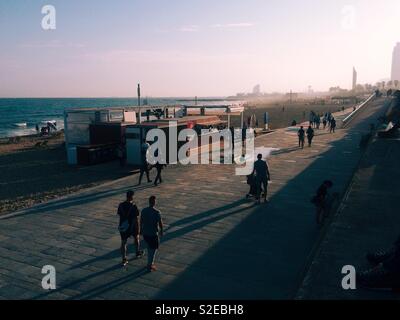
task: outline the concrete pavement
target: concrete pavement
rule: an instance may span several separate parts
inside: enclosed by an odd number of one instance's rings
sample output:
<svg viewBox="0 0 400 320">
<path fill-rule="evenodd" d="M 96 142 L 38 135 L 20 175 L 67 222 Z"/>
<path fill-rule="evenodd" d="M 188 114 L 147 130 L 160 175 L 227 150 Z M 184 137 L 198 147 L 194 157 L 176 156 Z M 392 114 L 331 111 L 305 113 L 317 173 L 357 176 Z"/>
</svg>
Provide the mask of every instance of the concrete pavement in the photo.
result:
<svg viewBox="0 0 400 320">
<path fill-rule="evenodd" d="M 382 100 L 372 103 L 344 130 L 339 129 L 336 134 L 319 131 L 312 149 L 298 150 L 296 133 L 283 129 L 258 138 L 255 145 L 281 149 L 269 159 L 272 179 L 269 191 L 271 204 L 255 206 L 253 202 L 243 199 L 248 190 L 245 177 L 234 175 L 234 166 L 226 165 L 170 166 L 164 173 L 165 183 L 156 188 L 150 185 L 136 186 L 138 176 L 131 176 L 58 200 L 0 218 L 0 297 L 6 299 L 223 299 L 282 299 L 294 297 L 300 283 L 310 255 L 322 232 L 315 224 L 314 208 L 309 200 L 323 179 L 332 179 L 335 184 L 335 191 L 344 193 L 361 156 L 358 146 L 362 134 L 367 131 L 381 109 Z M 116 208 L 129 188 L 136 190 L 135 198 L 140 208 L 146 206 L 149 195 L 156 195 L 166 226 L 166 233 L 162 241 L 158 261 L 159 272 L 145 273 L 145 260 L 132 259 L 127 268 L 120 268 L 119 237 L 117 226 Z M 57 271 L 57 290 L 46 292 L 41 287 L 43 265 L 54 265 Z"/>
</svg>

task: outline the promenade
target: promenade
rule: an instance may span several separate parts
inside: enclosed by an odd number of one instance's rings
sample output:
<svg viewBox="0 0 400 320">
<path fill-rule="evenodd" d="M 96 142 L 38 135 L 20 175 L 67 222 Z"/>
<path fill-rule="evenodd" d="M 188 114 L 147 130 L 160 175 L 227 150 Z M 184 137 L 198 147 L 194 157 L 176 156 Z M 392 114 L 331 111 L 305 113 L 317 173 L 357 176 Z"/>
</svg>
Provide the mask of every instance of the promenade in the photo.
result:
<svg viewBox="0 0 400 320">
<path fill-rule="evenodd" d="M 279 299 L 294 298 L 305 274 L 306 267 L 321 233 L 315 222 L 315 210 L 309 199 L 324 179 L 334 180 L 334 191 L 344 194 L 358 164 L 361 152 L 358 147 L 362 135 L 369 131 L 369 126 L 381 114 L 383 99 L 370 103 L 344 130 L 339 128 L 334 135 L 322 130 L 317 131 L 313 147 L 300 150 L 297 146 L 296 132 L 282 129 L 256 139 L 256 147 L 279 148 L 268 160 L 272 177 L 269 192 L 270 204 L 257 206 L 244 198 L 248 188 L 245 177 L 236 176 L 232 165 L 169 166 L 163 173 L 164 183 L 156 188 L 151 185 L 136 186 L 139 176 L 129 176 L 95 188 L 0 218 L 0 298 L 9 299 Z M 120 239 L 117 229 L 116 207 L 124 199 L 127 188 L 135 190 L 135 200 L 140 208 L 146 206 L 149 195 L 156 195 L 166 228 L 158 258 L 158 271 L 150 274 L 145 271 L 146 259 L 133 259 L 133 246 L 129 247 L 131 259 L 127 268 L 120 267 Z M 41 286 L 43 265 L 53 265 L 57 272 L 57 290 L 45 292 Z"/>
<path fill-rule="evenodd" d="M 372 267 L 365 258 L 366 253 L 382 249 L 389 249 L 400 235 L 400 217 L 398 213 L 398 207 L 400 192 L 398 185 L 400 178 L 400 169 L 398 163 L 400 156 L 400 142 L 399 138 L 383 139 L 375 137 L 367 149 L 353 180 L 347 196 L 344 200 L 339 214 L 335 216 L 327 233 L 317 251 L 310 269 L 297 296 L 298 299 L 400 299 L 400 294 L 389 291 L 377 291 L 364 289 L 358 286 L 355 290 L 342 290 L 341 281 L 344 276 L 340 272 L 343 266 L 348 265 L 354 266 L 358 271 L 366 270 Z"/>
</svg>

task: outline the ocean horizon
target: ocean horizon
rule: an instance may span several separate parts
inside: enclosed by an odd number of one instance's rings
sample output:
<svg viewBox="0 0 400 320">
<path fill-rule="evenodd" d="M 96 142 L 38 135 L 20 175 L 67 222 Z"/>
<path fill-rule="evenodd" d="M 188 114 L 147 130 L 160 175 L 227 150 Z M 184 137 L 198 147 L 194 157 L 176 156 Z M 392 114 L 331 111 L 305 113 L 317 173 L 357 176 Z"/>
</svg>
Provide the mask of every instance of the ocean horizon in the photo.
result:
<svg viewBox="0 0 400 320">
<path fill-rule="evenodd" d="M 56 121 L 58 129 L 63 129 L 64 123 L 63 118 L 65 109 L 72 108 L 98 108 L 121 107 L 138 107 L 138 101 L 136 97 L 128 98 L 114 98 L 110 97 L 98 98 L 87 98 L 0 98 L 0 138 L 4 138 L 11 137 L 28 135 L 36 133 L 36 125 L 44 125 L 49 121 Z M 181 97 L 167 98 L 159 97 L 159 98 L 142 98 L 142 102 L 147 99 L 148 105 L 161 106 L 179 104 L 186 102 L 194 101 L 196 99 L 189 97 Z M 208 104 L 219 103 L 223 102 L 225 98 L 221 97 L 202 97 L 197 100 Z"/>
</svg>

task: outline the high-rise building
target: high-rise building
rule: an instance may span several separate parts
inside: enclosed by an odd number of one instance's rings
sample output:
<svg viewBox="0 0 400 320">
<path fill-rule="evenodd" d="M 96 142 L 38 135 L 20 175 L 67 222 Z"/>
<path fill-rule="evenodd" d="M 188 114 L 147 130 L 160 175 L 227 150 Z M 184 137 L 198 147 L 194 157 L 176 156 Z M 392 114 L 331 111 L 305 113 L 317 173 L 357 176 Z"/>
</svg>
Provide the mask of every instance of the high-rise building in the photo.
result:
<svg viewBox="0 0 400 320">
<path fill-rule="evenodd" d="M 397 80 L 400 81 L 400 42 L 398 42 L 393 51 L 392 68 L 391 76 L 391 80 L 393 81 Z"/>
<path fill-rule="evenodd" d="M 353 74 L 352 89 L 355 90 L 356 90 L 357 86 L 357 72 L 355 68 L 353 66 Z"/>
<path fill-rule="evenodd" d="M 259 84 L 257 84 L 253 89 L 253 95 L 260 95 L 261 91 L 261 88 Z"/>
</svg>

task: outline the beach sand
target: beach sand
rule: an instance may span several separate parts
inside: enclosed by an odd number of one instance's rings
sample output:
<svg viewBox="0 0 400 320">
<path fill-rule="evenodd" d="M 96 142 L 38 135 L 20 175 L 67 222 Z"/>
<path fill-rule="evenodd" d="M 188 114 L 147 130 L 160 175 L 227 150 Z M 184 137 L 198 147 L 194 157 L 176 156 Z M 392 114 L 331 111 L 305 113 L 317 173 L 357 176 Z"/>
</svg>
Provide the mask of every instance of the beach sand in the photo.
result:
<svg viewBox="0 0 400 320">
<path fill-rule="evenodd" d="M 129 167 L 124 169 L 120 167 L 117 161 L 89 167 L 72 167 L 67 164 L 64 144 L 64 136 L 62 132 L 54 136 L 45 138 L 32 136 L 22 137 L 18 143 L 9 143 L 7 139 L 0 139 L 0 166 L 1 170 L 0 181 L 0 215 L 28 207 L 96 185 L 117 179 L 124 176 L 132 174 Z M 309 112 L 313 110 L 318 113 L 322 114 L 328 111 L 335 112 L 342 108 L 338 105 L 318 105 L 296 104 L 290 105 L 286 104 L 275 104 L 257 103 L 247 107 L 245 114 L 245 121 L 251 114 L 256 114 L 260 128 L 263 124 L 263 116 L 265 112 L 269 112 L 271 129 L 276 129 L 289 126 L 294 119 L 298 123 L 308 120 Z M 240 117 L 232 117 L 232 124 L 240 127 Z M 34 147 L 38 142 L 42 142 L 47 140 L 49 144 L 45 147 Z M 137 177 L 132 177 L 134 186 L 137 182 Z M 285 112 L 281 111 L 283 105 L 285 106 Z M 306 118 L 302 117 L 305 110 Z"/>
<path fill-rule="evenodd" d="M 72 167 L 67 164 L 66 159 L 66 152 L 63 144 L 65 136 L 61 133 L 55 136 L 47 138 L 40 138 L 32 136 L 26 137 L 21 137 L 20 143 L 7 143 L 8 138 L 0 140 L 0 166 L 1 170 L 0 181 L 0 215 L 20 209 L 21 209 L 81 190 L 98 184 L 116 179 L 127 175 L 129 172 L 120 168 L 119 163 L 113 162 L 90 167 Z M 38 141 L 48 141 L 48 147 L 35 147 Z"/>
</svg>

